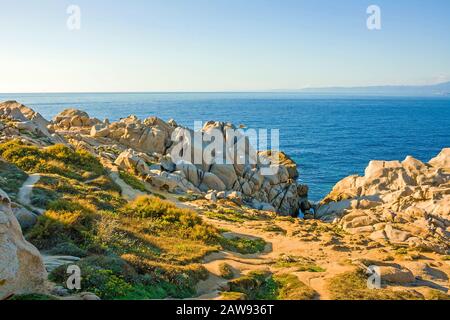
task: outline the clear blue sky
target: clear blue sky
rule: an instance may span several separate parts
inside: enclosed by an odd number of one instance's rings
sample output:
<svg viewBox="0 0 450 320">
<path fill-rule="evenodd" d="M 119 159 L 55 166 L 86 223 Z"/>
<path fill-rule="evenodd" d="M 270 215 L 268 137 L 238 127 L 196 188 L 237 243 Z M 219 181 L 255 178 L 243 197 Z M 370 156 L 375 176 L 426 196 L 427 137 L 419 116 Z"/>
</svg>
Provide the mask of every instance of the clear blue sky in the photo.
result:
<svg viewBox="0 0 450 320">
<path fill-rule="evenodd" d="M 98 0 L 13 0 L 0 0 L 0 92 L 117 91 L 214 91 L 292 89 L 307 87 L 395 84 L 422 84 L 450 80 L 450 0 L 341 0 L 132 0 L 128 1 Z M 366 8 L 372 4 L 380 5 L 382 15 L 382 31 L 369 31 L 366 27 Z M 71 3 L 81 7 L 81 31 L 71 31 L 66 28 L 67 8 Z"/>
</svg>

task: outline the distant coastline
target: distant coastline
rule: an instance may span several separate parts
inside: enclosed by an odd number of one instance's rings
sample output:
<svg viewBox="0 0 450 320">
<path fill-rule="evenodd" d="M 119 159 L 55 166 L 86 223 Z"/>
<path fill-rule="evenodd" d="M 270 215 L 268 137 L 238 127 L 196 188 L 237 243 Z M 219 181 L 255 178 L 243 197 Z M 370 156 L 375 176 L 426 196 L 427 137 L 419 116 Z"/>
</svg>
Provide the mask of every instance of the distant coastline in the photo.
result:
<svg viewBox="0 0 450 320">
<path fill-rule="evenodd" d="M 372 97 L 445 97 L 450 96 L 450 81 L 432 85 L 396 85 L 374 86 L 360 86 L 346 87 L 342 86 L 328 87 L 316 87 L 296 89 L 278 89 L 256 90 L 207 91 L 130 91 L 80 92 L 75 91 L 67 92 L 0 92 L 0 95 L 27 95 L 38 94 L 42 95 L 65 94 L 121 94 L 222 94 L 226 95 L 239 94 L 293 94 L 309 96 L 329 96 L 335 98 L 339 96 Z"/>
</svg>

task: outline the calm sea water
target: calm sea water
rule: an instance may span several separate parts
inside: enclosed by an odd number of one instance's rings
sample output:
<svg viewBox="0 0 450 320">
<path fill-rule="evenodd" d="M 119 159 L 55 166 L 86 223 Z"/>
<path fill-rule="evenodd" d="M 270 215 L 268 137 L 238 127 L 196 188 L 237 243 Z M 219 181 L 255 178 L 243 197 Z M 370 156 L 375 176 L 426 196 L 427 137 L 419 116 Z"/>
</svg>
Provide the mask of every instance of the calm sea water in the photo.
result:
<svg viewBox="0 0 450 320">
<path fill-rule="evenodd" d="M 186 94 L 164 93 L 123 94 L 0 94 L 0 100 L 17 100 L 33 108 L 47 118 L 51 118 L 65 108 L 74 107 L 87 111 L 92 117 L 114 120 L 134 114 L 142 118 L 154 115 L 166 120 L 173 118 L 181 125 L 192 127 L 195 120 L 205 121 L 212 120 L 228 121 L 237 124 L 244 124 L 250 128 L 279 129 L 281 149 L 290 155 L 299 165 L 302 181 L 310 186 L 310 195 L 313 200 L 318 200 L 328 193 L 336 182 L 350 174 L 362 174 L 370 159 L 395 160 L 403 160 L 408 154 L 426 162 L 445 147 L 450 147 L 450 97 L 440 98 L 329 97 L 294 94 L 250 93 L 190 93 Z"/>
</svg>

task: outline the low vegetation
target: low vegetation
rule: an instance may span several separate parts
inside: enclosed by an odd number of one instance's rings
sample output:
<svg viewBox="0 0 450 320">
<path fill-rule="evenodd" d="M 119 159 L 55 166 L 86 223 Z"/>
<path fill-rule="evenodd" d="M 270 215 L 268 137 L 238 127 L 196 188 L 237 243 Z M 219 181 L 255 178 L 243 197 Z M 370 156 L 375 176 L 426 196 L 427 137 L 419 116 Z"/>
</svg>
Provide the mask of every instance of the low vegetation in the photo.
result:
<svg viewBox="0 0 450 320">
<path fill-rule="evenodd" d="M 120 177 L 123 181 L 134 189 L 142 192 L 146 192 L 147 190 L 144 183 L 140 180 L 134 176 L 124 171 L 119 171 L 119 175 Z"/>
<path fill-rule="evenodd" d="M 369 289 L 367 285 L 367 276 L 364 271 L 358 270 L 356 271 L 343 273 L 332 278 L 328 281 L 328 288 L 332 299 L 335 300 L 412 300 L 425 299 L 422 295 L 414 291 L 395 291 L 388 288 L 378 289 Z"/>
<path fill-rule="evenodd" d="M 227 279 L 229 280 L 234 278 L 234 272 L 232 268 L 229 264 L 225 263 L 221 263 L 219 266 L 219 268 L 220 276 L 225 279 Z"/>
<path fill-rule="evenodd" d="M 22 170 L 31 173 L 46 173 L 57 174 L 61 176 L 82 181 L 95 178 L 104 174 L 105 170 L 98 160 L 88 152 L 84 150 L 74 150 L 63 145 L 55 145 L 41 149 L 35 146 L 27 145 L 22 142 L 15 140 L 0 144 L 0 156 L 10 163 L 14 164 Z"/>
<path fill-rule="evenodd" d="M 211 219 L 227 221 L 240 223 L 251 220 L 257 220 L 261 218 L 255 215 L 251 215 L 249 212 L 245 212 L 238 208 L 234 208 L 220 207 L 213 211 L 205 211 L 205 216 Z"/>
<path fill-rule="evenodd" d="M 317 293 L 298 279 L 295 275 L 284 274 L 274 275 L 269 272 L 261 271 L 253 271 L 247 275 L 230 282 L 230 292 L 235 292 L 243 294 L 250 300 L 313 300 Z"/>
<path fill-rule="evenodd" d="M 223 248 L 230 251 L 235 252 L 242 254 L 254 254 L 258 253 L 263 252 L 267 243 L 262 239 L 259 238 L 255 239 L 250 239 L 241 237 L 237 237 L 225 238 L 225 237 L 220 239 L 220 242 Z"/>
<path fill-rule="evenodd" d="M 279 268 L 294 268 L 298 272 L 324 272 L 327 270 L 316 264 L 314 260 L 310 258 L 301 257 L 285 255 L 281 255 L 275 262 L 274 267 Z"/>
<path fill-rule="evenodd" d="M 196 295 L 195 288 L 198 281 L 206 279 L 207 271 L 202 266 L 197 264 L 205 255 L 221 249 L 225 249 L 243 253 L 255 253 L 264 249 L 265 242 L 261 240 L 237 239 L 225 239 L 218 230 L 205 222 L 194 211 L 178 208 L 173 204 L 155 196 L 143 196 L 131 202 L 126 202 L 120 198 L 120 190 L 105 174 L 84 182 L 61 175 L 51 174 L 42 177 L 33 192 L 33 203 L 47 209 L 46 213 L 38 219 L 37 223 L 27 234 L 27 239 L 40 249 L 49 254 L 69 255 L 83 258 L 77 263 L 83 271 L 82 290 L 93 292 L 103 299 L 141 299 L 188 298 Z M 51 281 L 62 284 L 66 281 L 65 265 L 53 271 L 50 276 Z"/>
<path fill-rule="evenodd" d="M 15 165 L 4 161 L 0 159 L 0 189 L 4 190 L 7 193 L 11 196 L 15 196 L 18 192 L 20 188 L 29 176 L 25 172 L 20 169 Z"/>
</svg>

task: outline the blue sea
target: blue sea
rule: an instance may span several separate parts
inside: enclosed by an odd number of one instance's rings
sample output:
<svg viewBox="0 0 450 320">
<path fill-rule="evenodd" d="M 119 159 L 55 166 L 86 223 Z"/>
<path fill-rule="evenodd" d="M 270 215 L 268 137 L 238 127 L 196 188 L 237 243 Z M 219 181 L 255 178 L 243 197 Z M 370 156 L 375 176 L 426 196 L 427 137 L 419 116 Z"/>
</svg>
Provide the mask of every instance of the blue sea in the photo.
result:
<svg viewBox="0 0 450 320">
<path fill-rule="evenodd" d="M 403 160 L 407 155 L 411 155 L 423 161 L 427 161 L 439 153 L 442 148 L 450 146 L 450 97 L 434 98 L 423 98 L 324 96 L 282 93 L 125 93 L 119 94 L 103 93 L 69 94 L 0 94 L 0 100 L 16 100 L 31 107 L 49 119 L 64 109 L 72 107 L 87 111 L 91 117 L 114 120 L 134 114 L 141 118 L 155 115 L 165 120 L 172 118 L 182 125 L 192 127 L 195 121 L 217 120 L 231 122 L 237 125 L 243 124 L 252 129 L 280 129 L 280 148 L 287 153 L 298 163 L 302 182 L 309 185 L 311 199 L 318 200 L 325 196 L 338 181 L 349 175 L 362 174 L 369 161 L 373 159 L 388 160 Z"/>
</svg>

